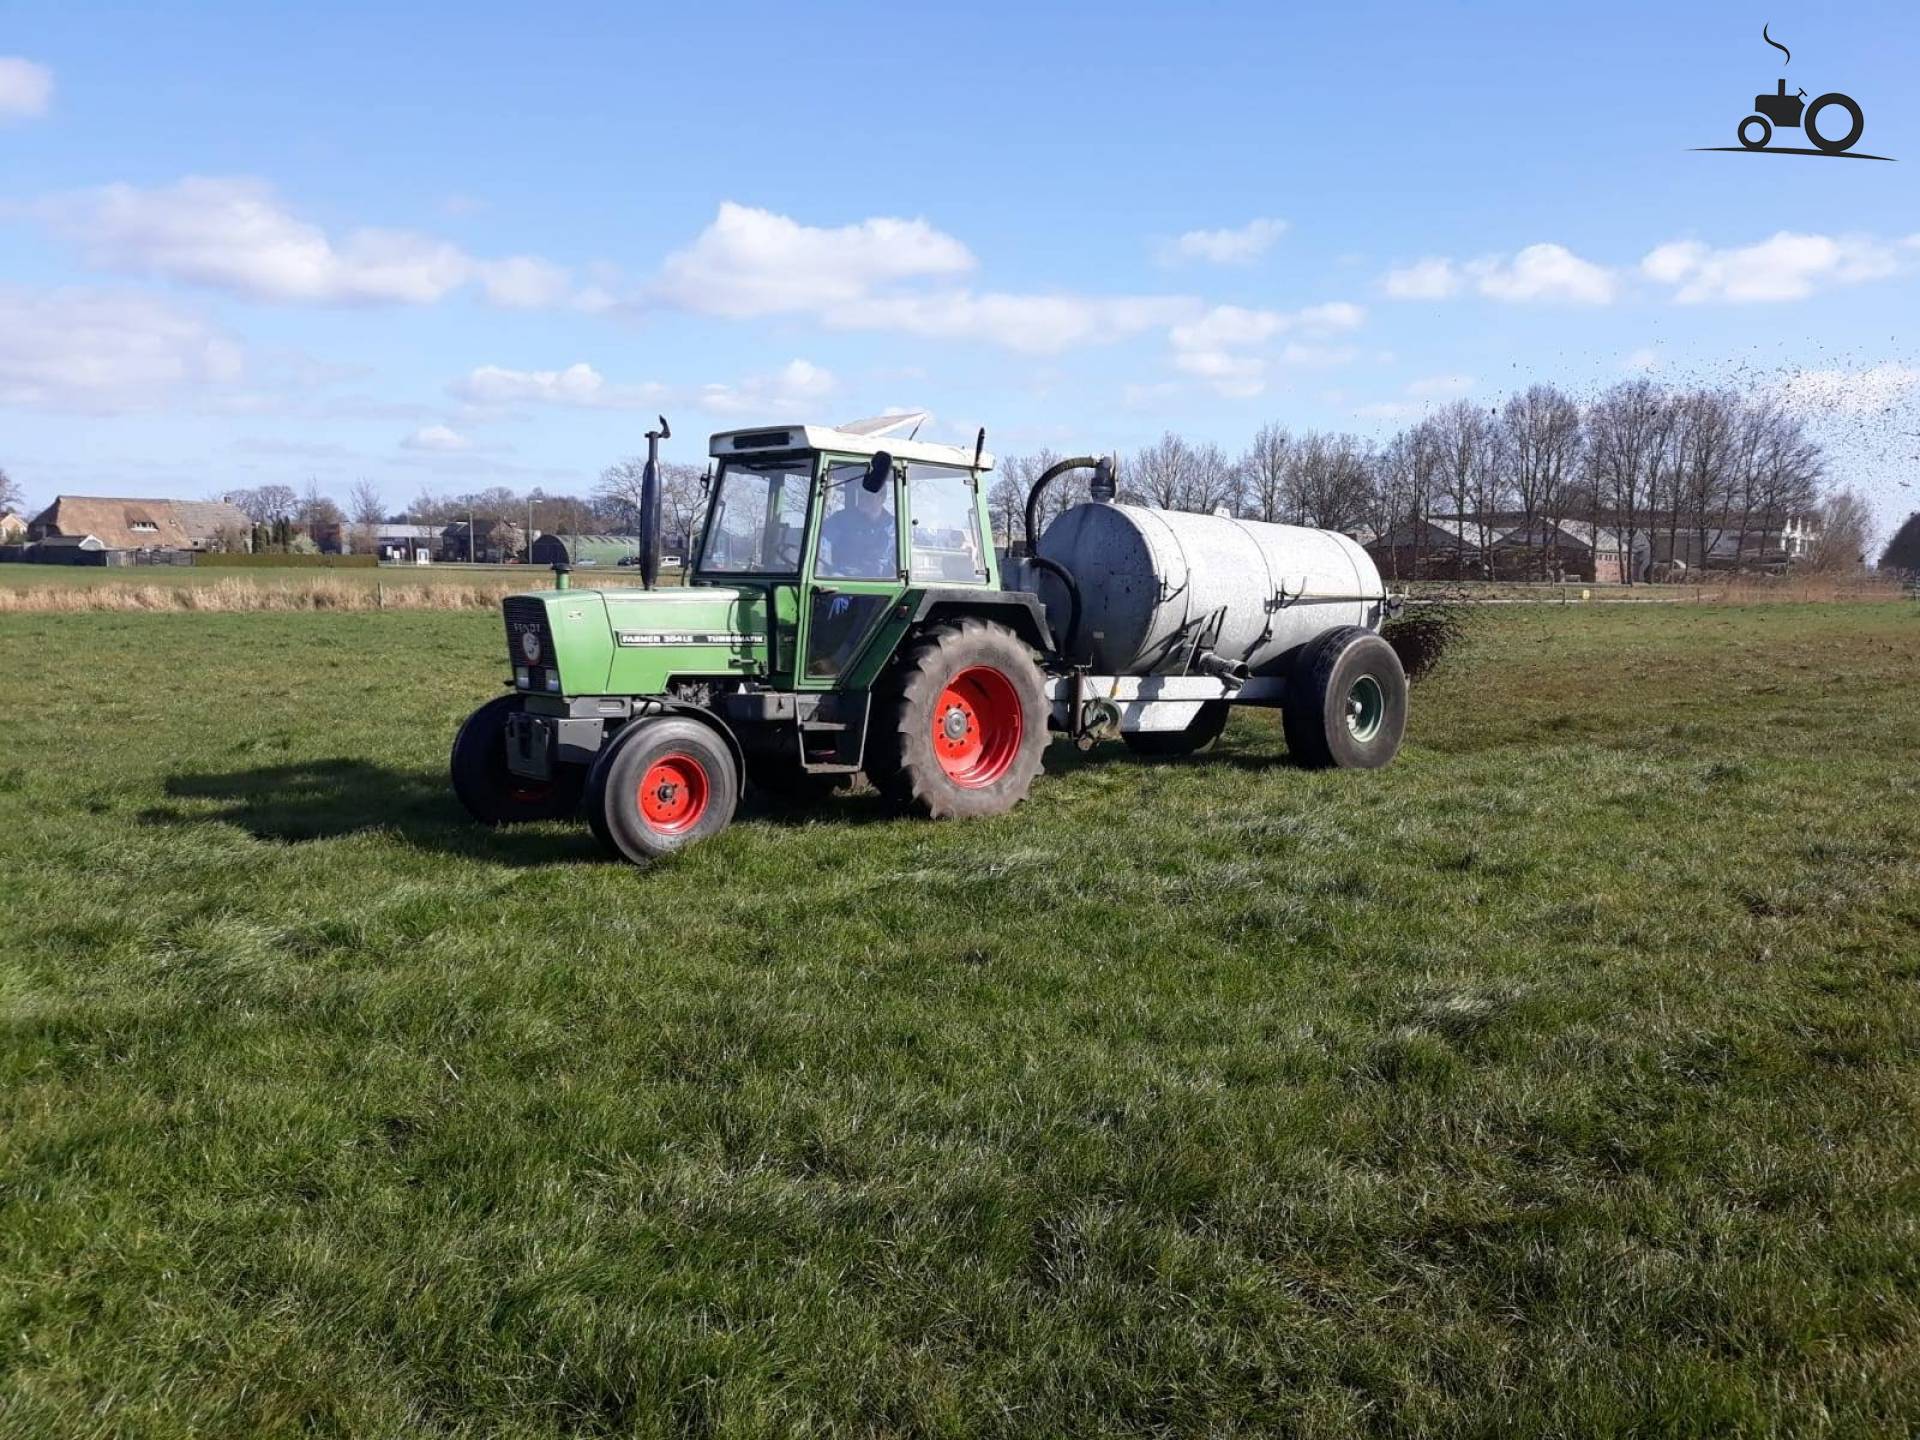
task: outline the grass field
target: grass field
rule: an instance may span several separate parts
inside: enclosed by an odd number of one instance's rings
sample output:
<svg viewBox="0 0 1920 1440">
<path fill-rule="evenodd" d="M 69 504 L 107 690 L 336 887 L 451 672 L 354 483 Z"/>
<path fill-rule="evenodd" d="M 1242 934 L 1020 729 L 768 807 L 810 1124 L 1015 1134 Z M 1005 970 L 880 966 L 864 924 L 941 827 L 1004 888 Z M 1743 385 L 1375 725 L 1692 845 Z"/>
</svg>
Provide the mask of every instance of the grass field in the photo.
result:
<svg viewBox="0 0 1920 1440">
<path fill-rule="evenodd" d="M 1920 1414 L 1920 606 L 1499 610 L 1416 696 L 1408 749 L 1386 772 L 1313 774 L 1288 767 L 1269 717 L 1238 717 L 1215 755 L 1154 766 L 1056 747 L 1031 801 L 1007 819 L 945 826 L 888 819 L 859 793 L 812 814 L 766 812 L 650 874 L 604 861 L 582 829 L 481 833 L 457 815 L 442 777 L 447 739 L 503 668 L 498 620 L 475 613 L 0 616 L 0 666 L 11 733 L 1 768 L 0 1435 L 21 1436 L 1098 1435 L 1910 1435 Z"/>
</svg>

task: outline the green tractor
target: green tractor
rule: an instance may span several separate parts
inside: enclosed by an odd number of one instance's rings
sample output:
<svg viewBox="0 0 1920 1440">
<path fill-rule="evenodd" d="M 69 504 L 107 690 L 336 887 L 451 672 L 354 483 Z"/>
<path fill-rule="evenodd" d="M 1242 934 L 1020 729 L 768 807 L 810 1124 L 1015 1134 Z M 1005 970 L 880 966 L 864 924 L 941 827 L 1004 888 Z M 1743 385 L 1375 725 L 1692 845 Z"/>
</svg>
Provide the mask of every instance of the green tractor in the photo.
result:
<svg viewBox="0 0 1920 1440">
<path fill-rule="evenodd" d="M 1397 747 L 1405 715 L 1405 676 L 1377 630 L 1388 603 L 1370 561 L 1345 536 L 1115 505 L 1111 463 L 1084 456 L 1052 467 L 1029 495 L 1029 535 L 1044 488 L 1075 467 L 1093 472 L 1092 500 L 1063 513 L 1032 560 L 1003 564 L 993 549 L 983 480 L 994 464 L 981 436 L 972 449 L 897 437 L 914 418 L 886 417 L 836 428 L 799 425 L 714 434 L 706 520 L 682 586 L 658 586 L 657 456 L 667 425 L 652 433 L 641 507 L 641 587 L 574 588 L 561 565 L 553 589 L 504 600 L 511 688 L 470 715 L 452 746 L 452 786 L 471 815 L 489 825 L 584 816 L 606 847 L 641 864 L 724 830 L 747 784 L 792 800 L 824 795 L 862 773 L 902 809 L 937 818 L 1000 815 L 1025 798 L 1056 732 L 1087 744 L 1117 736 L 1142 755 L 1186 754 L 1213 741 L 1234 703 L 1281 707 L 1291 744 L 1312 764 L 1383 765 Z M 1274 577 L 1271 553 L 1314 547 L 1295 576 Z"/>
</svg>

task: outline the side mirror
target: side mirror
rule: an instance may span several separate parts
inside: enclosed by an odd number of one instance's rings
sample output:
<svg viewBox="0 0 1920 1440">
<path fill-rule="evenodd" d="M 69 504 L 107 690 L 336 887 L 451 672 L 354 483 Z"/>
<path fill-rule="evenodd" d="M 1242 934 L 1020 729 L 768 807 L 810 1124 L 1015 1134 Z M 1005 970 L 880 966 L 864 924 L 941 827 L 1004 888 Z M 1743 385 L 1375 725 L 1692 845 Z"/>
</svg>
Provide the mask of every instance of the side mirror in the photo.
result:
<svg viewBox="0 0 1920 1440">
<path fill-rule="evenodd" d="M 864 488 L 870 493 L 876 493 L 890 485 L 893 477 L 894 460 L 889 452 L 880 451 L 873 456 L 863 481 Z"/>
</svg>

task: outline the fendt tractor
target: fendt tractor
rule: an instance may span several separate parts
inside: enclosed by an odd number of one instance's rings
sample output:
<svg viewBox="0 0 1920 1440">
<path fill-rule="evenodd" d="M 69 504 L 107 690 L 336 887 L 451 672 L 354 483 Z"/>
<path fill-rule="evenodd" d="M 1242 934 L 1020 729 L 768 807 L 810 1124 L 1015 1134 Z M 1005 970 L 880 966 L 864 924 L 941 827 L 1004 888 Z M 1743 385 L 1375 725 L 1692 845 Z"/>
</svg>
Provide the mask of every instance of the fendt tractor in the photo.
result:
<svg viewBox="0 0 1920 1440">
<path fill-rule="evenodd" d="M 1310 767 L 1381 767 L 1398 751 L 1406 716 L 1407 678 L 1379 630 L 1391 605 L 1372 560 L 1340 533 L 1118 503 L 1115 463 L 1092 455 L 1060 461 L 1037 478 L 1026 499 L 1026 535 L 1035 536 L 1051 485 L 1085 471 L 1089 498 L 1058 513 L 1028 558 L 1004 560 L 991 545 L 984 431 L 971 449 L 899 436 L 917 416 L 828 427 L 789 424 L 712 435 L 705 526 L 680 585 L 659 585 L 658 452 L 668 424 L 651 433 L 641 502 L 638 587 L 576 588 L 558 564 L 553 588 L 504 600 L 511 689 L 470 715 L 452 746 L 452 784 L 468 811 L 487 825 L 584 815 L 603 844 L 640 864 L 715 834 L 730 823 L 745 784 L 794 800 L 825 793 L 861 774 L 902 809 L 937 818 L 1000 815 L 1025 797 L 1055 736 L 1086 746 L 1115 736 L 1139 757 L 1187 756 L 1218 738 L 1235 704 L 1279 708 L 1292 758 Z"/>
</svg>

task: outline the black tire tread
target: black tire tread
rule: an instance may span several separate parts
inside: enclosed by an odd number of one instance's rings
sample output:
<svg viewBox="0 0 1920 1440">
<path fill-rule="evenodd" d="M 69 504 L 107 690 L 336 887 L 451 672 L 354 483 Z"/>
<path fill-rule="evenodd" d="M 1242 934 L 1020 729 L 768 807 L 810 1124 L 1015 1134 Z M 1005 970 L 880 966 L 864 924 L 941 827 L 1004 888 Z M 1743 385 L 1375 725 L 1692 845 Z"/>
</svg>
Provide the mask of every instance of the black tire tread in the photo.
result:
<svg viewBox="0 0 1920 1440">
<path fill-rule="evenodd" d="M 878 790 L 898 808 L 939 819 L 1004 813 L 1026 797 L 1040 772 L 1049 739 L 1044 683 L 1033 651 L 1006 626 L 972 617 L 934 626 L 904 648 L 876 696 L 867 744 L 867 774 Z M 946 681 L 960 670 L 982 662 L 996 665 L 1023 694 L 1024 722 L 1020 755 L 998 783 L 978 790 L 959 789 L 947 781 L 932 748 L 929 713 Z"/>
</svg>

